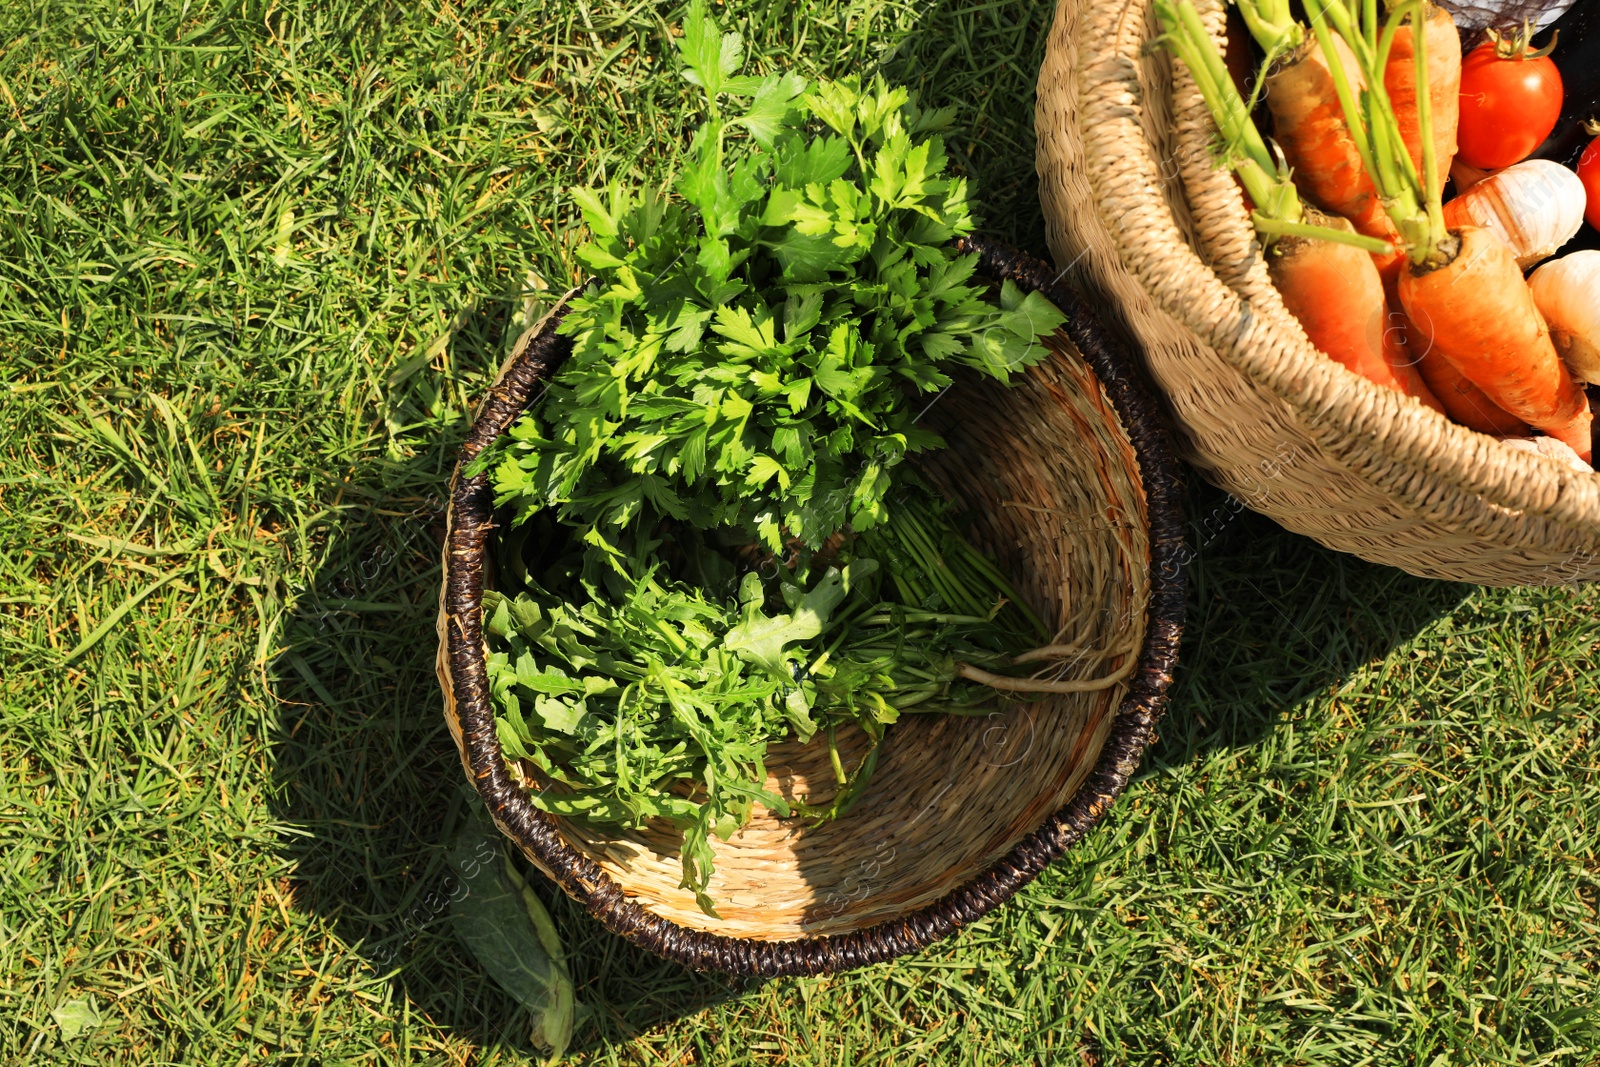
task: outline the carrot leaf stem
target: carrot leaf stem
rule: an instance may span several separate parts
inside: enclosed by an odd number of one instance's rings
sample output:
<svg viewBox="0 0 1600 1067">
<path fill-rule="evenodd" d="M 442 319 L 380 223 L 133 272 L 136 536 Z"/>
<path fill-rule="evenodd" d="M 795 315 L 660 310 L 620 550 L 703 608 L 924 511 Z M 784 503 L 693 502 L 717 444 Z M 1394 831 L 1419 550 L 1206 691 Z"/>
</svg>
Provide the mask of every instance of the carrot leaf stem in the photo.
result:
<svg viewBox="0 0 1600 1067">
<path fill-rule="evenodd" d="M 1344 231 L 1302 222 L 1292 222 L 1268 217 L 1258 211 L 1252 214 L 1252 221 L 1259 233 L 1274 236 L 1295 236 L 1326 241 L 1351 246 L 1376 255 L 1391 252 L 1391 245 L 1384 240 L 1349 231 Z"/>
<path fill-rule="evenodd" d="M 1189 69 L 1206 104 L 1218 126 L 1224 145 L 1224 162 L 1235 171 L 1258 210 L 1269 217 L 1297 223 L 1304 215 L 1295 187 L 1257 129 L 1192 1 L 1188 0 L 1155 0 L 1156 11 L 1167 31 L 1165 41 Z"/>
<path fill-rule="evenodd" d="M 1365 3 L 1359 23 L 1351 24 L 1340 0 L 1310 0 L 1306 8 L 1314 26 L 1322 25 L 1320 14 L 1339 12 L 1330 20 L 1355 56 L 1362 76 L 1361 107 L 1354 115 L 1347 110 L 1347 120 L 1359 144 L 1365 139 L 1370 153 L 1361 156 L 1384 207 L 1404 240 L 1408 259 L 1418 264 L 1435 260 L 1446 234 L 1440 203 L 1440 187 L 1432 139 L 1431 98 L 1427 86 L 1425 24 L 1428 11 L 1427 0 L 1399 0 L 1391 5 L 1387 19 L 1379 19 L 1375 4 Z M 1421 172 L 1407 151 L 1384 77 L 1397 33 L 1408 18 L 1412 24 L 1419 134 L 1424 156 Z M 1334 58 L 1330 40 L 1324 46 L 1331 66 Z M 1346 80 L 1335 71 L 1336 88 Z"/>
<path fill-rule="evenodd" d="M 1394 41 L 1408 13 L 1407 8 L 1401 5 L 1392 10 L 1390 15 L 1377 39 L 1374 65 L 1381 69 L 1386 69 Z"/>
<path fill-rule="evenodd" d="M 1309 223 L 1282 154 L 1271 151 L 1254 122 L 1192 0 L 1152 0 L 1165 31 L 1163 41 L 1189 69 L 1206 104 L 1218 126 L 1224 146 L 1224 162 L 1234 170 L 1253 203 L 1252 224 L 1268 245 L 1279 237 L 1291 236 L 1348 245 L 1377 255 L 1391 251 L 1390 243 L 1381 239 Z M 1285 0 L 1237 0 L 1241 8 L 1252 7 L 1261 18 L 1293 21 Z"/>
<path fill-rule="evenodd" d="M 1332 25 L 1334 30 L 1354 48 L 1359 48 L 1363 42 L 1357 25 L 1351 12 L 1342 0 L 1308 0 L 1306 6 L 1308 17 L 1315 18 L 1325 16 Z"/>
<path fill-rule="evenodd" d="M 1327 62 L 1349 131 L 1364 165 L 1377 182 L 1377 178 L 1373 147 L 1346 72 L 1335 47 L 1324 15 L 1339 9 L 1336 0 L 1328 0 L 1324 3 L 1317 0 L 1310 0 L 1305 7 L 1312 26 L 1313 32 Z"/>
<path fill-rule="evenodd" d="M 1409 12 L 1404 2 L 1395 6 L 1381 33 L 1378 46 L 1366 65 L 1370 70 L 1387 71 L 1394 41 Z M 1398 167 L 1402 185 L 1418 190 L 1418 196 L 1424 188 L 1408 150 L 1394 154 L 1392 144 L 1385 157 L 1391 159 Z M 1387 84 L 1385 81 L 1383 94 L 1372 94 L 1372 106 L 1383 121 L 1372 123 L 1376 127 L 1395 130 L 1398 137 L 1399 123 L 1391 100 L 1387 94 Z M 1398 142 L 1403 145 L 1403 138 Z"/>
<path fill-rule="evenodd" d="M 1304 38 L 1303 28 L 1294 19 L 1289 0 L 1234 0 L 1238 9 L 1252 35 L 1267 55 L 1263 70 L 1269 69 L 1275 59 L 1299 46 Z"/>
<path fill-rule="evenodd" d="M 1240 159 L 1233 162 L 1233 168 L 1250 199 L 1256 206 L 1256 213 L 1264 217 L 1289 222 L 1297 222 L 1303 218 L 1303 210 L 1292 182 L 1283 181 L 1273 174 L 1264 170 L 1251 159 Z"/>
<path fill-rule="evenodd" d="M 1191 0 L 1175 5 L 1164 1 L 1160 5 L 1176 14 L 1181 27 L 1184 50 L 1180 54 L 1194 75 L 1209 108 L 1216 118 L 1229 147 L 1241 151 L 1265 170 L 1273 170 L 1274 162 L 1231 78 L 1222 57 L 1214 45 Z"/>
<path fill-rule="evenodd" d="M 1427 3 L 1423 0 L 1415 0 L 1412 6 L 1415 75 L 1417 87 L 1418 130 L 1422 151 L 1423 202 L 1428 216 L 1428 241 L 1430 256 L 1449 233 L 1442 214 L 1442 191 L 1433 136 L 1433 120 L 1427 68 L 1425 30 L 1428 19 Z M 1409 153 L 1402 154 L 1409 159 Z"/>
</svg>

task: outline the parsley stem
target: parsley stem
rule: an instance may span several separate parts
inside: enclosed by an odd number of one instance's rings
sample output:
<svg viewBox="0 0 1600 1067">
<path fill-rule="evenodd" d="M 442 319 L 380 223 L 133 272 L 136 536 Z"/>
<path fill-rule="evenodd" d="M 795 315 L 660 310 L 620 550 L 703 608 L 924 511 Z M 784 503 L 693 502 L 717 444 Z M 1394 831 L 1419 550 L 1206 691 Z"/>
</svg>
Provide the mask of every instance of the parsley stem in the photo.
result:
<svg viewBox="0 0 1600 1067">
<path fill-rule="evenodd" d="M 865 625 L 893 625 L 902 622 L 931 622 L 955 625 L 977 625 L 992 621 L 985 615 L 968 615 L 933 612 L 920 612 L 908 611 L 896 616 L 884 614 L 870 616 L 860 620 Z"/>
</svg>

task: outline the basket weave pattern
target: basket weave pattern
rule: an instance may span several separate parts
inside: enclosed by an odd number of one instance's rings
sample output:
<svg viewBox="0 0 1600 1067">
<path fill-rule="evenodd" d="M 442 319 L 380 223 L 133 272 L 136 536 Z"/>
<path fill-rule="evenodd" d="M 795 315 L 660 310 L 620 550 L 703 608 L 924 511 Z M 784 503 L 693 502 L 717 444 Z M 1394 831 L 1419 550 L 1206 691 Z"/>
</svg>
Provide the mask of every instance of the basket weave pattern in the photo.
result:
<svg viewBox="0 0 1600 1067">
<path fill-rule="evenodd" d="M 441 595 L 438 668 L 449 723 L 467 772 L 500 828 L 541 868 L 608 927 L 650 951 L 693 967 L 751 975 L 816 974 L 892 958 L 938 940 L 1008 898 L 1097 823 L 1132 774 L 1164 705 L 1181 631 L 1184 562 L 1176 473 L 1153 405 L 1090 314 L 1042 265 L 972 238 L 985 272 L 1043 292 L 1073 317 L 1045 360 L 1014 389 L 968 384 L 937 401 L 927 418 L 951 443 L 925 470 L 945 494 L 975 506 L 974 535 L 1018 579 L 1019 592 L 1085 650 L 1067 677 L 1100 677 L 1127 668 L 1126 680 L 1099 692 L 1057 696 L 984 720 L 908 716 L 892 730 L 872 785 L 847 817 L 813 829 L 763 813 L 719 850 L 712 890 L 724 918 L 709 920 L 678 885 L 676 842 L 669 835 L 629 834 L 606 837 L 538 811 L 527 797 L 536 784 L 508 766 L 495 735 L 481 624 L 493 495 L 485 475 L 464 476 L 461 469 L 511 424 L 571 348 L 554 330 L 560 310 L 528 333 L 478 412 L 453 479 Z M 791 795 L 826 790 L 821 747 L 788 745 L 773 752 L 771 786 Z"/>
<path fill-rule="evenodd" d="M 1240 193 L 1231 176 L 1211 163 L 1216 129 L 1191 81 L 1152 40 L 1158 33 L 1150 0 L 1059 0 L 1037 95 L 1038 170 L 1052 253 L 1085 286 L 1118 308 L 1116 326 L 1138 342 L 1149 374 L 1164 395 L 1188 458 L 1243 503 L 1331 547 L 1424 576 L 1499 585 L 1569 583 L 1600 578 L 1600 475 L 1579 473 L 1458 426 L 1401 394 L 1371 384 L 1315 351 L 1271 285 Z M 1199 0 L 1202 17 L 1219 41 L 1223 26 L 1223 0 Z"/>
</svg>

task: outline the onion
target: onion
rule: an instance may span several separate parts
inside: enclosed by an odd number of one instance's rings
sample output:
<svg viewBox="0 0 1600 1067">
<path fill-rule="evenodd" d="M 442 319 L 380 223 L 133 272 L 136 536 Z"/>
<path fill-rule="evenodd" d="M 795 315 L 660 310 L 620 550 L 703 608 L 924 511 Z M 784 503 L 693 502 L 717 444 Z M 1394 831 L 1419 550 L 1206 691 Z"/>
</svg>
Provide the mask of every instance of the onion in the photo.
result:
<svg viewBox="0 0 1600 1067">
<path fill-rule="evenodd" d="M 1542 266 L 1531 275 L 1529 283 L 1536 305 L 1548 324 L 1555 347 L 1573 375 L 1587 382 L 1600 383 L 1600 249 L 1575 252 Z"/>
<path fill-rule="evenodd" d="M 1444 220 L 1452 230 L 1466 225 L 1480 226 L 1495 232 L 1510 248 L 1524 270 L 1552 254 L 1575 235 L 1582 224 L 1587 195 L 1581 179 L 1572 171 L 1550 160 L 1526 160 L 1486 177 L 1443 206 Z"/>
</svg>

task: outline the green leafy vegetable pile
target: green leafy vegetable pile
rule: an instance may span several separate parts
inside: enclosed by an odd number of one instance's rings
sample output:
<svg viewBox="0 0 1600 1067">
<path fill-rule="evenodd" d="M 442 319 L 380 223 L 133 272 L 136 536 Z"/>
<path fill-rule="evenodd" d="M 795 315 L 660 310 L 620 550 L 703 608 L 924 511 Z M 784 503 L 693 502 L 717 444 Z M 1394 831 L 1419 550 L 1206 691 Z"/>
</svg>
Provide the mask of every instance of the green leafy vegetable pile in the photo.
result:
<svg viewBox="0 0 1600 1067">
<path fill-rule="evenodd" d="M 485 598 L 500 739 L 509 756 L 533 762 L 547 782 L 534 801 L 550 811 L 614 827 L 667 819 L 683 831 L 684 884 L 710 913 L 711 835 L 731 836 L 759 802 L 781 813 L 828 817 L 846 809 L 870 774 L 884 729 L 904 710 L 989 711 L 997 691 L 963 679 L 963 667 L 1006 673 L 1017 654 L 1051 639 L 990 562 L 961 538 L 947 509 L 902 461 L 944 443 L 917 420 L 961 366 L 1002 381 L 1045 354 L 1038 340 L 1063 320 L 1050 303 L 1007 283 L 992 295 L 972 281 L 977 257 L 955 255 L 950 239 L 973 229 L 964 180 L 947 175 L 940 129 L 951 115 L 918 110 L 903 89 L 849 79 L 812 86 L 792 72 L 740 77 L 743 45 L 694 4 L 680 44 L 685 79 L 703 90 L 707 113 L 670 188 L 635 191 L 619 184 L 574 193 L 593 238 L 577 254 L 597 275 L 560 324 L 574 351 L 539 403 L 514 426 L 493 472 L 499 503 L 510 510 L 515 530 L 504 542 L 504 593 Z M 826 805 L 789 805 L 763 788 L 768 742 L 826 734 L 841 789 Z M 874 742 L 865 761 L 847 771 L 833 741 L 836 726 L 856 723 Z"/>
</svg>

